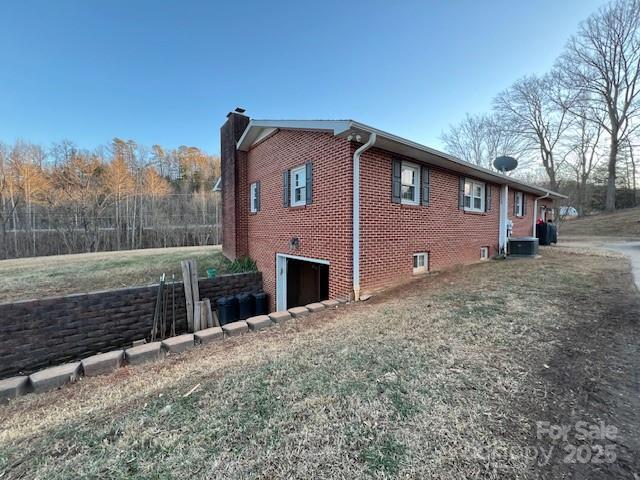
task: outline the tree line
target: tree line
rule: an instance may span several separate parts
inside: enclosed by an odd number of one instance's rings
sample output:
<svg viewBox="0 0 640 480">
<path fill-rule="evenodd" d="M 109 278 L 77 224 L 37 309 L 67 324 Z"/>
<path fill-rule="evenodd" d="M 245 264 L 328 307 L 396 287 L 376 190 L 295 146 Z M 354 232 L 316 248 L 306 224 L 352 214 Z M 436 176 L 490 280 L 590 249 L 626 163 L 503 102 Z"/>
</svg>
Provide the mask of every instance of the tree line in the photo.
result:
<svg viewBox="0 0 640 480">
<path fill-rule="evenodd" d="M 636 205 L 636 160 L 634 154 L 640 142 L 640 101 L 640 0 L 614 0 L 597 11 L 580 24 L 577 32 L 571 37 L 551 70 L 543 75 L 529 75 L 514 82 L 510 87 L 496 95 L 490 112 L 470 115 L 443 134 L 442 139 L 447 151 L 477 165 L 492 168 L 493 158 L 502 155 L 517 156 L 523 166 L 516 175 L 536 177 L 552 190 L 567 193 L 581 215 L 593 208 L 602 208 L 612 212 L 616 207 Z"/>
<path fill-rule="evenodd" d="M 132 141 L 115 138 L 109 144 L 91 151 L 78 148 L 73 142 L 66 140 L 47 147 L 24 141 L 17 141 L 12 144 L 0 143 L 0 258 L 173 246 L 216 244 L 221 240 L 220 209 L 220 194 L 212 190 L 220 172 L 220 159 L 193 147 L 182 146 L 176 149 L 166 149 L 157 144 L 149 148 Z"/>
</svg>

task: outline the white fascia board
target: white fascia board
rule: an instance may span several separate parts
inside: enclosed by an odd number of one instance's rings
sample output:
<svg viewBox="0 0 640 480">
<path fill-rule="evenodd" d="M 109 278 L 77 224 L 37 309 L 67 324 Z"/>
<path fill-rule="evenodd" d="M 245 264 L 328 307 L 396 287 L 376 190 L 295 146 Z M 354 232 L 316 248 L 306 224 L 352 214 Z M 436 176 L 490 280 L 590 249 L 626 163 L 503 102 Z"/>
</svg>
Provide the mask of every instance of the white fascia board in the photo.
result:
<svg viewBox="0 0 640 480">
<path fill-rule="evenodd" d="M 448 154 L 369 126 L 355 121 L 350 121 L 353 130 L 377 134 L 379 140 L 376 147 L 402 154 L 421 161 L 424 156 L 417 153 L 426 154 L 431 157 L 428 161 L 448 169 L 494 183 L 508 185 L 513 188 L 535 194 L 548 194 L 554 198 L 568 198 L 563 195 L 544 188 L 531 185 L 495 171 L 471 164 Z M 433 157 L 438 157 L 447 163 L 435 162 Z M 395 149 L 394 144 L 405 148 Z M 453 169 L 451 163 L 454 163 Z"/>
<path fill-rule="evenodd" d="M 398 136 L 352 120 L 251 120 L 237 144 L 239 150 L 248 151 L 265 129 L 294 129 L 331 132 L 336 136 L 346 137 L 352 133 L 376 134 L 378 138 L 375 147 L 400 154 L 466 175 L 497 184 L 510 186 L 510 187 L 524 192 L 542 195 L 548 194 L 552 198 L 564 199 L 568 197 L 541 187 L 534 186 L 495 171 L 471 164 L 451 155 Z"/>
<path fill-rule="evenodd" d="M 326 131 L 331 132 L 336 136 L 341 134 L 346 130 L 348 130 L 351 122 L 347 120 L 251 120 L 237 144 L 237 148 L 242 151 L 248 151 L 264 129 L 295 129 L 317 131 Z"/>
</svg>

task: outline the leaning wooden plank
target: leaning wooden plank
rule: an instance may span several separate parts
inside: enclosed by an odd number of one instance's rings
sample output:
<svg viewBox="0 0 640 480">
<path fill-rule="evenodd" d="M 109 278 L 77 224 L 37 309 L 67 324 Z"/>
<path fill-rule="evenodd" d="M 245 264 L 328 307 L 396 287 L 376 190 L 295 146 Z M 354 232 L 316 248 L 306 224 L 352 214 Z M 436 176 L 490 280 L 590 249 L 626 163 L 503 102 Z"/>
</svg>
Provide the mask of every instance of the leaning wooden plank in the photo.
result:
<svg viewBox="0 0 640 480">
<path fill-rule="evenodd" d="M 198 302 L 194 304 L 193 319 L 193 324 L 194 332 L 201 330 L 201 304 L 202 303 Z"/>
<path fill-rule="evenodd" d="M 218 316 L 217 311 L 214 311 L 212 312 L 213 316 L 213 321 L 214 327 L 220 327 L 219 319 Z"/>
<path fill-rule="evenodd" d="M 201 329 L 205 329 L 209 327 L 208 322 L 207 305 L 205 301 L 200 301 L 201 317 Z"/>
<path fill-rule="evenodd" d="M 197 273 L 197 263 L 195 259 L 189 260 L 190 266 L 191 282 L 191 286 L 193 298 L 193 303 L 200 301 L 199 292 L 198 278 Z"/>
<path fill-rule="evenodd" d="M 185 304 L 187 315 L 188 332 L 194 332 L 193 299 L 191 288 L 191 282 L 190 265 L 188 261 L 182 261 L 181 264 L 185 297 Z"/>
<path fill-rule="evenodd" d="M 207 323 L 207 328 L 211 328 L 215 326 L 214 323 L 212 311 L 211 306 L 210 299 L 206 298 L 204 300 L 206 317 Z"/>
</svg>

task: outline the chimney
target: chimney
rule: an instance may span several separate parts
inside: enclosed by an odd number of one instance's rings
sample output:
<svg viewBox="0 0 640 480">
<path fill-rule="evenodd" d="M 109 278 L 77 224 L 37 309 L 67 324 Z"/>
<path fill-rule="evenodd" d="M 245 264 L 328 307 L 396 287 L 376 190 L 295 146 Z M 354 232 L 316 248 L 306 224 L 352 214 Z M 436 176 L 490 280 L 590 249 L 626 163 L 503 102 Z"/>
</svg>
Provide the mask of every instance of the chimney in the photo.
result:
<svg viewBox="0 0 640 480">
<path fill-rule="evenodd" d="M 244 115 L 245 109 L 239 107 L 227 115 L 227 119 L 221 128 L 220 134 L 221 148 L 222 206 L 223 250 L 224 255 L 231 260 L 248 255 L 247 209 L 243 208 L 248 202 L 246 152 L 239 152 L 236 148 L 237 142 L 244 132 L 250 120 L 248 116 Z"/>
</svg>

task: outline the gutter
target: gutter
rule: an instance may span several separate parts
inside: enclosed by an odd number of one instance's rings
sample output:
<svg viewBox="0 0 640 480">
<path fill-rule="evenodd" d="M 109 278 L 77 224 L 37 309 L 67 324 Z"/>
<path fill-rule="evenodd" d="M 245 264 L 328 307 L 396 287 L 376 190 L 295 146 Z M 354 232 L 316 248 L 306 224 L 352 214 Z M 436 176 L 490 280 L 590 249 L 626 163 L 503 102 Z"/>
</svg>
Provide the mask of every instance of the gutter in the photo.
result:
<svg viewBox="0 0 640 480">
<path fill-rule="evenodd" d="M 540 200 L 551 197 L 550 196 L 550 192 L 547 192 L 544 196 L 538 197 L 534 199 L 533 224 L 532 222 L 532 236 L 536 238 L 536 232 L 537 212 L 537 208 L 538 200 Z"/>
<path fill-rule="evenodd" d="M 353 159 L 353 242 L 353 285 L 354 301 L 359 301 L 360 297 L 360 160 L 361 154 L 370 148 L 375 144 L 377 137 L 376 133 L 371 132 L 368 141 L 354 152 Z"/>
</svg>

